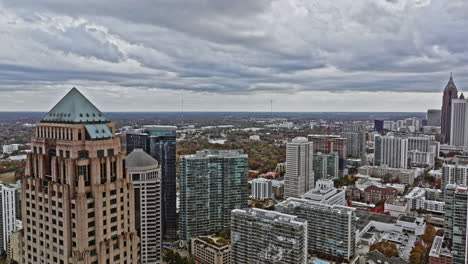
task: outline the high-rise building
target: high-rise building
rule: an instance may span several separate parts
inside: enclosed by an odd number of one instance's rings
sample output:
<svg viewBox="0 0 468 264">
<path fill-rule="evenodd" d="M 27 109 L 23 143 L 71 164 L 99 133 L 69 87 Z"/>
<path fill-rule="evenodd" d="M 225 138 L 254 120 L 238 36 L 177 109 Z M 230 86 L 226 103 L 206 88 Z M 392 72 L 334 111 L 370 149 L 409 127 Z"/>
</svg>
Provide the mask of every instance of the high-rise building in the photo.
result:
<svg viewBox="0 0 468 264">
<path fill-rule="evenodd" d="M 441 114 L 441 143 L 446 143 L 446 144 L 450 143 L 451 128 L 451 124 L 452 102 L 453 99 L 458 99 L 458 91 L 453 81 L 452 74 L 443 92 L 443 96 Z"/>
<path fill-rule="evenodd" d="M 427 112 L 427 126 L 440 126 L 441 124 L 441 109 L 429 109 Z"/>
<path fill-rule="evenodd" d="M 272 199 L 273 197 L 273 192 L 272 181 L 264 178 L 259 178 L 252 180 L 252 190 L 251 195 L 253 199 L 261 200 L 268 199 Z"/>
<path fill-rule="evenodd" d="M 446 186 L 444 199 L 445 203 L 444 226 L 445 237 L 451 245 L 453 257 L 453 264 L 464 264 L 468 263 L 467 249 L 468 223 L 468 190 L 466 186 L 459 186 L 451 184 Z"/>
<path fill-rule="evenodd" d="M 343 128 L 342 136 L 347 139 L 347 155 L 351 155 L 356 158 L 360 158 L 364 164 L 366 163 L 367 151 L 367 124 L 362 122 L 358 123 L 349 123 L 344 125 Z"/>
<path fill-rule="evenodd" d="M 389 136 L 375 136 L 375 145 L 374 164 L 377 166 L 386 165 L 392 168 L 407 168 L 408 162 L 408 139 L 404 138 Z"/>
<path fill-rule="evenodd" d="M 314 183 L 321 179 L 335 179 L 339 177 L 338 171 L 339 163 L 339 158 L 337 153 L 333 152 L 328 154 L 324 154 L 319 152 L 313 154 Z"/>
<path fill-rule="evenodd" d="M 285 179 L 285 187 L 284 194 L 285 198 L 292 197 L 298 197 L 314 187 L 313 155 L 313 143 L 308 141 L 307 138 L 302 137 L 298 137 L 286 144 L 286 171 L 284 179 Z"/>
<path fill-rule="evenodd" d="M 450 184 L 461 185 L 468 186 L 468 165 L 458 164 L 443 164 L 442 169 L 442 185 L 441 187 L 443 191 L 447 185 Z"/>
<path fill-rule="evenodd" d="M 276 211 L 283 213 L 297 216 L 308 221 L 308 250 L 313 254 L 319 254 L 335 258 L 341 258 L 345 260 L 350 260 L 355 253 L 356 239 L 356 221 L 355 208 L 334 204 L 335 205 L 325 204 L 306 199 L 290 198 L 274 207 Z"/>
<path fill-rule="evenodd" d="M 0 201 L 1 207 L 0 222 L 1 226 L 0 231 L 0 250 L 7 251 L 9 238 L 12 233 L 18 230 L 17 217 L 17 210 L 19 210 L 18 205 L 18 195 L 20 191 L 20 186 L 17 184 L 0 184 Z"/>
<path fill-rule="evenodd" d="M 382 132 L 384 129 L 384 120 L 374 120 L 374 131 Z"/>
<path fill-rule="evenodd" d="M 129 177 L 134 186 L 135 200 L 135 220 L 136 228 L 140 241 L 140 263 L 151 264 L 160 263 L 162 256 L 162 232 L 161 209 L 161 169 L 157 160 L 152 157 L 141 149 L 134 149 L 126 158 L 126 165 Z"/>
<path fill-rule="evenodd" d="M 142 127 L 142 130 L 137 133 L 126 133 L 126 147 L 127 153 L 131 153 L 136 148 L 142 149 L 158 161 L 161 167 L 162 191 L 162 216 L 163 234 L 166 239 L 175 239 L 177 231 L 176 193 L 176 126 L 164 126 L 151 125 Z"/>
<path fill-rule="evenodd" d="M 22 179 L 22 183 L 23 259 L 22 264 L 51 263 L 137 263 L 139 238 L 135 229 L 133 186 L 125 174 L 124 155 L 120 152 L 121 147 L 120 139 L 115 136 L 115 126 L 86 98 L 74 87 L 70 92 L 55 105 L 36 126 L 26 164 L 25 175 Z"/>
<path fill-rule="evenodd" d="M 269 211 L 253 208 L 255 209 L 237 209 L 232 211 L 231 230 L 231 263 L 267 263 L 271 264 L 275 263 L 288 264 L 307 264 L 307 243 L 308 226 L 307 221 L 294 216 L 273 211 Z"/>
<path fill-rule="evenodd" d="M 463 92 L 459 99 L 453 99 L 452 102 L 451 123 L 450 138 L 450 145 L 455 146 L 468 146 L 468 100 L 464 99 Z"/>
<path fill-rule="evenodd" d="M 308 140 L 313 143 L 314 152 L 319 152 L 327 154 L 333 152 L 337 152 L 339 156 L 339 168 L 341 174 L 345 168 L 346 163 L 345 163 L 347 156 L 347 139 L 343 137 L 336 135 L 308 135 Z"/>
<path fill-rule="evenodd" d="M 431 145 L 432 141 L 431 137 L 425 136 L 422 136 L 418 137 L 408 137 L 408 151 L 412 151 L 429 152 L 431 151 Z"/>
<path fill-rule="evenodd" d="M 192 155 L 185 155 L 181 156 L 179 161 L 180 167 L 179 175 L 180 183 L 180 235 L 183 240 L 189 241 L 191 238 L 210 234 L 216 232 L 229 225 L 230 221 L 230 212 L 234 209 L 239 209 L 247 206 L 248 194 L 248 171 L 247 164 L 248 156 L 240 150 L 204 150 Z"/>
</svg>

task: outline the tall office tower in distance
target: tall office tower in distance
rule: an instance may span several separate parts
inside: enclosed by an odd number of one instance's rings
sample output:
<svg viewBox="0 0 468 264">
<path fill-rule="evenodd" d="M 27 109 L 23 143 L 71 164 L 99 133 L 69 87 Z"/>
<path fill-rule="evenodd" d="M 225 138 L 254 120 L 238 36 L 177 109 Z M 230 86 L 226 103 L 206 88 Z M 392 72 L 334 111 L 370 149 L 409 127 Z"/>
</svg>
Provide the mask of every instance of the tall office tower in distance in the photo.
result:
<svg viewBox="0 0 468 264">
<path fill-rule="evenodd" d="M 131 153 L 136 148 L 142 149 L 158 161 L 161 167 L 162 191 L 162 218 L 163 234 L 165 238 L 170 240 L 176 238 L 177 230 L 176 194 L 176 131 L 177 127 L 173 126 L 151 126 L 144 126 L 141 132 L 137 133 L 130 133 L 126 134 L 126 147 L 127 153 Z"/>
<path fill-rule="evenodd" d="M 239 263 L 300 264 L 307 264 L 307 237 L 308 225 L 306 221 L 295 216 L 283 214 L 278 212 L 255 209 L 237 209 L 232 211 L 231 230 L 231 263 Z"/>
<path fill-rule="evenodd" d="M 314 153 L 319 152 L 327 154 L 333 152 L 337 152 L 339 156 L 339 169 L 341 174 L 345 168 L 347 155 L 347 139 L 343 137 L 336 135 L 308 135 L 308 140 L 313 143 Z"/>
<path fill-rule="evenodd" d="M 451 74 L 449 81 L 446 86 L 443 93 L 443 97 L 441 113 L 441 142 L 446 144 L 450 143 L 451 128 L 451 124 L 452 102 L 453 99 L 458 99 L 458 91 L 453 81 L 452 75 Z"/>
<path fill-rule="evenodd" d="M 20 191 L 20 186 L 16 184 L 0 184 L 0 204 L 1 208 L 0 221 L 1 226 L 0 230 L 1 234 L 0 241 L 0 250 L 6 251 L 8 247 L 8 243 L 10 235 L 14 232 L 18 230 L 17 221 L 17 210 L 19 210 L 18 205 L 18 195 Z"/>
<path fill-rule="evenodd" d="M 134 198 L 133 186 L 126 176 L 124 165 L 124 155 L 120 152 L 121 146 L 120 139 L 115 136 L 115 126 L 86 98 L 74 87 L 36 126 L 31 145 L 32 152 L 28 153 L 25 174 L 22 180 L 23 260 L 23 264 L 50 263 L 90 263 L 137 263 L 139 238 L 135 229 Z"/>
<path fill-rule="evenodd" d="M 351 155 L 355 157 L 361 159 L 363 164 L 366 164 L 367 156 L 367 123 L 356 123 L 344 124 L 343 129 L 342 136 L 347 139 L 347 155 Z"/>
<path fill-rule="evenodd" d="M 314 187 L 313 155 L 313 143 L 308 141 L 307 138 L 301 137 L 297 137 L 286 144 L 286 171 L 284 179 L 285 181 L 284 194 L 285 198 L 292 197 L 298 197 L 300 196 Z"/>
<path fill-rule="evenodd" d="M 339 159 L 338 154 L 333 152 L 329 154 L 325 154 L 318 152 L 313 154 L 313 159 L 314 181 L 314 187 L 318 180 L 323 179 L 335 179 L 339 177 L 338 170 L 339 163 Z"/>
<path fill-rule="evenodd" d="M 181 239 L 188 241 L 194 237 L 211 234 L 220 230 L 225 227 L 229 226 L 230 220 L 230 212 L 234 209 L 239 209 L 247 206 L 248 195 L 248 156 L 240 150 L 203 150 L 191 155 L 184 155 L 180 157 L 179 164 L 180 168 L 179 172 L 180 186 L 180 233 Z"/>
<path fill-rule="evenodd" d="M 441 109 L 429 109 L 427 112 L 427 117 L 426 115 L 427 121 L 427 126 L 440 126 L 441 124 Z"/>
<path fill-rule="evenodd" d="M 141 149 L 134 149 L 126 158 L 126 166 L 128 169 L 129 178 L 132 182 L 134 186 L 135 198 L 135 218 L 136 228 L 140 241 L 140 263 L 151 264 L 160 263 L 161 259 L 162 239 L 161 214 L 161 170 L 157 161 L 152 157 Z"/>
<path fill-rule="evenodd" d="M 407 168 L 408 164 L 408 139 L 390 136 L 375 136 L 375 149 L 374 164 L 377 166 L 386 165 L 391 168 Z"/>
<path fill-rule="evenodd" d="M 355 208 L 345 206 L 336 204 L 325 204 L 307 199 L 289 198 L 276 206 L 275 210 L 286 214 L 298 216 L 299 218 L 307 220 L 308 226 L 308 244 L 309 252 L 316 254 L 321 254 L 336 258 L 341 258 L 345 260 L 350 260 L 355 253 L 356 239 L 356 221 Z M 346 261 L 337 261 L 338 264 Z"/>
<path fill-rule="evenodd" d="M 459 99 L 453 99 L 452 101 L 451 124 L 450 145 L 455 146 L 468 146 L 468 100 L 464 99 L 463 92 Z"/>
<path fill-rule="evenodd" d="M 464 264 L 468 263 L 467 248 L 467 242 L 468 230 L 467 226 L 468 214 L 468 190 L 466 186 L 459 186 L 450 184 L 446 186 L 444 199 L 445 201 L 445 220 L 444 227 L 445 237 L 451 245 L 453 257 L 453 264 Z"/>
<path fill-rule="evenodd" d="M 374 131 L 381 132 L 384 130 L 384 120 L 374 120 Z"/>
</svg>

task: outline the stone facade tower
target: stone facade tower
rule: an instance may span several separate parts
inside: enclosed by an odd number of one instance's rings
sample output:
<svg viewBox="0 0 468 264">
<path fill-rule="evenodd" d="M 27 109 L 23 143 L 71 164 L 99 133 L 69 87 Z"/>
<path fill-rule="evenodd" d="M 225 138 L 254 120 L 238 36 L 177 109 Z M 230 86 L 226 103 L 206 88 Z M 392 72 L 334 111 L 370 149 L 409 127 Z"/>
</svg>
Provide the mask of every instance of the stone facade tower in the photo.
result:
<svg viewBox="0 0 468 264">
<path fill-rule="evenodd" d="M 441 117 L 441 143 L 450 144 L 451 127 L 451 123 L 452 99 L 458 99 L 458 91 L 453 81 L 452 74 L 451 75 L 449 81 L 445 88 L 443 93 L 443 97 Z"/>
<path fill-rule="evenodd" d="M 121 145 L 119 138 L 115 137 L 115 126 L 89 101 L 74 87 L 37 125 L 32 139 L 31 151 L 28 156 L 25 175 L 22 181 L 22 215 L 24 232 L 23 239 L 23 264 L 50 263 L 65 264 L 138 263 L 138 247 L 139 239 L 135 230 L 134 197 L 134 189 L 127 176 L 124 164 L 124 155 L 120 153 Z"/>
</svg>

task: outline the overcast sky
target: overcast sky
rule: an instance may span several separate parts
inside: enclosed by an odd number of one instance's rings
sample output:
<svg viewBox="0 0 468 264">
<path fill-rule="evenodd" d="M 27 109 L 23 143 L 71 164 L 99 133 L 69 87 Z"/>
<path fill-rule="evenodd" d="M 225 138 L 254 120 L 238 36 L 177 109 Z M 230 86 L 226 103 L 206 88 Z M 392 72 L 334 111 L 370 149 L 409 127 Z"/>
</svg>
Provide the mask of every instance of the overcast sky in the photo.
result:
<svg viewBox="0 0 468 264">
<path fill-rule="evenodd" d="M 0 0 L 0 111 L 48 111 L 71 87 L 76 86 L 103 111 L 180 111 L 183 96 L 185 111 L 269 111 L 272 99 L 274 111 L 424 111 L 430 108 L 440 108 L 442 92 L 452 71 L 459 91 L 463 91 L 468 78 L 468 0 L 196 0 Z"/>
</svg>

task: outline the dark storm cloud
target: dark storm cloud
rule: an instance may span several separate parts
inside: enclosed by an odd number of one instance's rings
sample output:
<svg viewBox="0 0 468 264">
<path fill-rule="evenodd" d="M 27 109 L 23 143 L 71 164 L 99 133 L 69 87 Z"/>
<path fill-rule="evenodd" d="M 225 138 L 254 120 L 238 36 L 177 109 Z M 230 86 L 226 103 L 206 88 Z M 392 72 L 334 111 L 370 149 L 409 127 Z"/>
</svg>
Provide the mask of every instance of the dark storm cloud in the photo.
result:
<svg viewBox="0 0 468 264">
<path fill-rule="evenodd" d="M 358 91 L 380 92 L 385 91 L 426 93 L 441 91 L 451 71 L 456 72 L 456 81 L 462 83 L 466 81 L 468 54 L 466 49 L 467 5 L 463 0 L 440 1 L 420 0 L 307 1 L 297 0 L 187 0 L 93 1 L 35 0 L 7 0 L 0 3 L 0 35 L 3 39 L 0 45 L 0 90 L 44 89 L 56 85 L 70 85 L 120 87 L 126 91 L 131 88 L 225 94 L 287 93 L 291 94 L 309 91 L 353 92 Z"/>
</svg>

